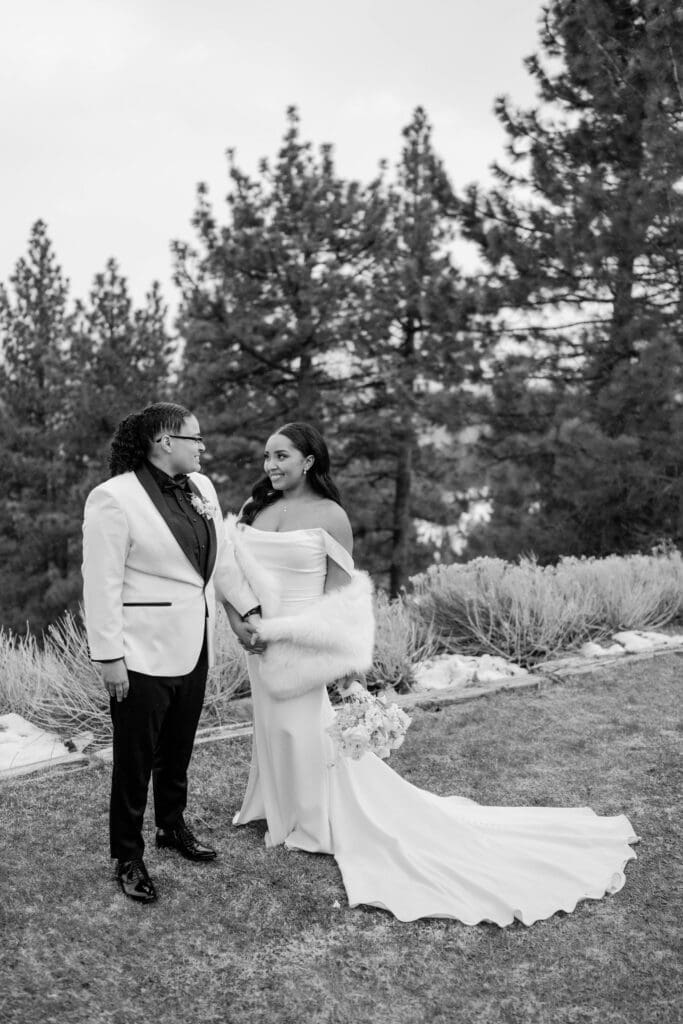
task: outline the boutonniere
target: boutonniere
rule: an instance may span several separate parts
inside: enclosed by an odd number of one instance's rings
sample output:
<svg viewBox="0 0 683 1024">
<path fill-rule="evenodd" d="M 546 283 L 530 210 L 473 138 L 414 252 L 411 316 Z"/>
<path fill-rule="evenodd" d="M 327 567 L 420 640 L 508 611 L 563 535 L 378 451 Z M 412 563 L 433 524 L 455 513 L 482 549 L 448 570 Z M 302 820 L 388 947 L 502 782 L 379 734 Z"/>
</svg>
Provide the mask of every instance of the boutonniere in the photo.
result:
<svg viewBox="0 0 683 1024">
<path fill-rule="evenodd" d="M 213 518 L 217 512 L 217 507 L 214 503 L 203 497 L 194 493 L 190 497 L 191 504 L 197 513 L 208 519 Z"/>
</svg>

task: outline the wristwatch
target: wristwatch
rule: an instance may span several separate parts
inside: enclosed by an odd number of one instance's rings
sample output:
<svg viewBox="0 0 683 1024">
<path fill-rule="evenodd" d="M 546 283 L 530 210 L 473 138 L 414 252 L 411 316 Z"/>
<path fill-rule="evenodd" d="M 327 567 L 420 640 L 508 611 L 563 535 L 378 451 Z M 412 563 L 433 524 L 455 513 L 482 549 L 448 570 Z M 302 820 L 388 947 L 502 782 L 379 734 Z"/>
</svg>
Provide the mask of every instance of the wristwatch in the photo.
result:
<svg viewBox="0 0 683 1024">
<path fill-rule="evenodd" d="M 241 616 L 242 621 L 246 622 L 249 617 L 254 614 L 262 615 L 262 610 L 260 605 L 258 605 L 248 610 L 245 614 Z"/>
</svg>

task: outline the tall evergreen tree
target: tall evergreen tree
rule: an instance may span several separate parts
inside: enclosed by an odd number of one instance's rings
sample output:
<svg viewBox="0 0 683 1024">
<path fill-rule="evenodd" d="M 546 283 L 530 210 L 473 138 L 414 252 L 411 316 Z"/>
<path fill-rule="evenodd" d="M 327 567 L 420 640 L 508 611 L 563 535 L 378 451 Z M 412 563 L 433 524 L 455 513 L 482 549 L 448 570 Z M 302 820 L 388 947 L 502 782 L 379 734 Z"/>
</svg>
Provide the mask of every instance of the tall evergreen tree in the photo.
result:
<svg viewBox="0 0 683 1024">
<path fill-rule="evenodd" d="M 108 454 L 109 442 L 118 422 L 130 412 L 169 397 L 171 365 L 176 351 L 166 328 L 167 309 L 158 284 L 154 283 L 141 309 L 134 309 L 126 279 L 122 276 L 115 260 L 109 259 L 103 272 L 96 274 L 87 303 L 77 302 L 70 353 L 71 415 L 74 426 L 71 435 L 70 455 L 80 466 L 80 491 L 83 496 L 96 483 L 108 476 Z"/>
<path fill-rule="evenodd" d="M 19 261 L 7 288 L 0 289 L 0 414 L 6 447 L 5 500 L 0 507 L 0 625 L 19 631 L 29 624 L 36 633 L 69 608 L 76 608 L 80 597 L 81 529 L 83 502 L 89 489 L 108 475 L 107 461 L 109 441 L 117 421 L 133 409 L 164 396 L 168 383 L 171 347 L 164 323 L 165 310 L 157 285 L 152 289 L 143 310 L 133 310 L 126 283 L 112 260 L 97 277 L 87 305 L 77 303 L 69 309 L 68 284 L 58 266 L 45 224 L 39 220 L 32 229 L 27 256 Z"/>
<path fill-rule="evenodd" d="M 362 455 L 369 473 L 390 482 L 391 491 L 381 503 L 365 504 L 364 518 L 374 514 L 384 526 L 384 548 L 391 596 L 398 595 L 409 574 L 433 559 L 433 543 L 420 552 L 415 525 L 418 519 L 443 526 L 454 523 L 460 510 L 456 495 L 460 486 L 457 435 L 469 417 L 463 382 L 477 376 L 477 353 L 467 326 L 473 307 L 470 287 L 462 280 L 452 258 L 453 227 L 448 215 L 453 205 L 453 192 L 446 172 L 432 145 L 432 129 L 424 110 L 418 106 L 403 133 L 404 145 L 394 181 L 386 187 L 387 214 L 382 244 L 373 274 L 372 304 L 383 322 L 378 343 L 364 353 L 366 362 L 377 366 L 377 380 L 368 399 L 376 421 Z"/>
<path fill-rule="evenodd" d="M 359 337 L 373 337 L 375 317 L 367 281 L 383 207 L 376 190 L 338 177 L 329 145 L 318 151 L 301 139 L 297 111 L 289 108 L 285 138 L 274 164 L 262 160 L 257 178 L 252 180 L 237 167 L 233 153 L 229 154 L 231 187 L 227 223 L 218 226 L 203 186 L 193 224 L 198 232 L 198 248 L 176 242 L 176 278 L 182 293 L 180 328 L 185 339 L 183 381 L 187 400 L 201 411 L 209 435 L 212 464 L 228 508 L 238 508 L 261 471 L 262 446 L 269 432 L 287 420 L 304 419 L 323 429 L 337 457 L 341 421 L 353 407 L 356 393 L 369 386 L 354 357 Z"/>
<path fill-rule="evenodd" d="M 458 211 L 466 235 L 479 244 L 488 265 L 486 313 L 502 314 L 498 328 L 506 343 L 491 355 L 491 411 L 487 444 L 496 513 L 487 541 L 507 556 L 532 547 L 544 558 L 564 552 L 598 553 L 632 550 L 668 535 L 683 543 L 683 482 L 681 398 L 683 380 L 682 307 L 683 198 L 679 186 L 683 165 L 683 98 L 680 69 L 683 65 L 683 14 L 675 0 L 554 0 L 545 7 L 539 43 L 546 60 L 534 55 L 525 63 L 538 85 L 540 107 L 518 112 L 501 98 L 496 109 L 508 135 L 511 169 L 495 168 L 500 185 L 488 194 L 473 186 Z"/>
<path fill-rule="evenodd" d="M 451 262 L 452 229 L 446 216 L 454 201 L 447 177 L 431 145 L 431 129 L 424 111 L 419 108 L 405 132 L 405 150 L 394 182 L 387 181 L 386 168 L 366 187 L 338 178 L 329 146 L 316 153 L 300 138 L 298 115 L 290 108 L 284 142 L 273 167 L 264 159 L 255 182 L 238 170 L 231 156 L 228 224 L 218 227 L 203 188 L 194 222 L 199 234 L 199 249 L 176 243 L 177 279 L 183 293 L 181 328 L 186 339 L 184 379 L 196 407 L 208 411 L 217 476 L 225 476 L 224 493 L 228 507 L 237 508 L 260 469 L 261 445 L 270 431 L 285 420 L 306 419 L 324 429 L 356 532 L 359 559 L 397 594 L 410 571 L 425 564 L 415 553 L 414 517 L 452 522 L 454 489 L 445 480 L 443 451 L 433 443 L 439 428 L 457 429 L 462 419 L 461 403 L 453 400 L 466 369 L 464 288 Z"/>
<path fill-rule="evenodd" d="M 58 266 L 45 224 L 39 220 L 32 229 L 27 256 L 19 260 L 8 288 L 0 288 L 0 341 L 3 347 L 0 368 L 0 414 L 5 447 L 4 500 L 0 507 L 0 621 L 4 625 L 21 631 L 29 619 L 41 627 L 52 610 L 61 610 L 72 595 L 69 591 L 69 557 L 64 494 L 68 492 L 74 474 L 65 457 L 69 434 L 67 357 L 73 316 L 68 309 L 68 284 Z"/>
</svg>

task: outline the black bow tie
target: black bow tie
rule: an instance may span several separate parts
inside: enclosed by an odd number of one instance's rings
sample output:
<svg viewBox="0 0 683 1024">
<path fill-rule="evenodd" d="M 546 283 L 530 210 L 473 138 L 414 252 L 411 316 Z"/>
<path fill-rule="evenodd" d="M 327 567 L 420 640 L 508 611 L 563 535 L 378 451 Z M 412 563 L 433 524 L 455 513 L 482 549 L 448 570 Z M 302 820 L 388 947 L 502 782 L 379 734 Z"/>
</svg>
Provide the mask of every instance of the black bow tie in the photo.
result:
<svg viewBox="0 0 683 1024">
<path fill-rule="evenodd" d="M 163 492 L 171 492 L 177 490 L 179 490 L 185 493 L 189 493 L 188 476 L 180 473 L 179 475 L 164 481 L 162 488 Z"/>
</svg>

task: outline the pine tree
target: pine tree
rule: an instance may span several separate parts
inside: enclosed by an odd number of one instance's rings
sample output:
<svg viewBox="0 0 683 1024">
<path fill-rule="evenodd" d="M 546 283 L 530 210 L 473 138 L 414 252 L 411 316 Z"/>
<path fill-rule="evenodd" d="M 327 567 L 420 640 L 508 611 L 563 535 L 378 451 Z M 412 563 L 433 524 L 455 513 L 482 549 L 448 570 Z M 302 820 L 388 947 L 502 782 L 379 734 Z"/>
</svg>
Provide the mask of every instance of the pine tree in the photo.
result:
<svg viewBox="0 0 683 1024">
<path fill-rule="evenodd" d="M 375 187 L 364 188 L 337 176 L 330 145 L 318 151 L 301 139 L 297 111 L 289 108 L 284 140 L 273 166 L 264 158 L 255 181 L 238 169 L 233 153 L 229 153 L 230 196 L 227 222 L 219 228 L 202 185 L 194 225 L 198 233 L 198 248 L 176 242 L 176 278 L 183 294 L 180 328 L 184 338 L 183 395 L 201 413 L 210 441 L 211 470 L 219 481 L 227 508 L 237 509 L 261 471 L 262 446 L 271 431 L 286 421 L 303 419 L 323 429 L 338 467 L 344 462 L 339 446 L 341 425 L 368 384 L 354 357 L 361 336 L 372 346 L 375 316 L 368 290 L 368 272 L 384 210 Z"/>
<path fill-rule="evenodd" d="M 166 396 L 171 348 L 164 323 L 165 309 L 157 286 L 153 287 L 142 310 L 133 310 L 126 283 L 112 260 L 96 279 L 87 306 L 79 302 L 69 309 L 68 285 L 58 265 L 44 222 L 38 221 L 32 229 L 27 257 L 19 260 L 9 288 L 0 288 L 0 340 L 4 357 L 0 369 L 0 412 L 6 447 L 5 501 L 0 508 L 0 623 L 19 632 L 28 624 L 37 633 L 67 609 L 76 610 L 81 594 L 81 524 L 84 498 L 91 487 L 108 476 L 107 459 L 110 439 L 117 422 L 135 408 Z"/>
<path fill-rule="evenodd" d="M 358 560 L 397 594 L 410 572 L 423 567 L 434 546 L 419 553 L 413 522 L 416 516 L 446 524 L 454 519 L 453 438 L 463 419 L 461 383 L 472 364 L 472 346 L 465 332 L 469 295 L 451 261 L 452 228 L 446 215 L 453 203 L 451 187 L 431 144 L 431 126 L 420 108 L 405 131 L 405 150 L 395 180 L 388 181 L 386 165 L 367 187 L 337 177 L 329 146 L 318 154 L 300 138 L 297 111 L 290 109 L 285 140 L 273 167 L 264 159 L 255 182 L 238 170 L 231 156 L 228 224 L 218 227 L 203 187 L 194 222 L 199 234 L 199 249 L 176 244 L 177 280 L 183 291 L 182 331 L 186 339 L 183 380 L 195 406 L 208 413 L 216 472 L 228 507 L 237 508 L 260 471 L 261 448 L 270 431 L 286 420 L 305 419 L 323 428 L 356 534 Z"/>
<path fill-rule="evenodd" d="M 683 517 L 681 296 L 683 236 L 683 198 L 679 186 L 683 164 L 683 96 L 680 76 L 683 54 L 683 14 L 674 0 L 554 0 L 545 7 L 540 42 L 546 61 L 534 55 L 525 63 L 538 84 L 540 107 L 522 113 L 501 98 L 496 109 L 508 135 L 511 169 L 495 168 L 501 186 L 486 194 L 473 186 L 458 211 L 466 236 L 479 243 L 488 266 L 485 314 L 500 313 L 499 336 L 506 340 L 490 357 L 492 395 L 488 452 L 496 512 L 489 536 L 506 556 L 532 546 L 543 558 L 566 552 L 601 554 L 643 547 L 667 535 L 683 543 Z"/>
<path fill-rule="evenodd" d="M 73 422 L 71 456 L 81 466 L 79 493 L 84 497 L 90 488 L 108 476 L 108 459 L 109 443 L 118 422 L 128 414 L 151 403 L 173 397 L 170 391 L 170 376 L 175 350 L 166 326 L 167 309 L 157 283 L 153 284 L 142 309 L 134 309 L 127 283 L 114 260 L 110 258 L 103 272 L 96 274 L 87 303 L 77 302 L 71 349 L 71 390 L 70 413 Z"/>
<path fill-rule="evenodd" d="M 32 229 L 27 256 L 19 260 L 8 288 L 0 288 L 0 338 L 3 356 L 0 371 L 0 411 L 6 456 L 4 480 L 5 499 L 0 508 L 0 620 L 3 625 L 21 631 L 29 619 L 40 629 L 52 611 L 62 610 L 74 595 L 71 590 L 68 533 L 68 494 L 74 471 L 65 456 L 69 441 L 68 392 L 68 350 L 74 315 L 68 311 L 68 284 L 58 266 L 45 224 L 39 220 Z"/>
<path fill-rule="evenodd" d="M 365 358 L 377 364 L 379 384 L 372 389 L 371 401 L 376 411 L 375 445 L 363 453 L 370 474 L 380 472 L 391 481 L 391 499 L 375 505 L 375 514 L 384 519 L 386 559 L 390 594 L 395 597 L 407 581 L 408 574 L 422 568 L 433 556 L 433 544 L 420 553 L 415 526 L 417 518 L 439 525 L 452 525 L 460 510 L 457 499 L 459 461 L 458 432 L 468 421 L 466 380 L 477 376 L 477 351 L 467 327 L 473 307 L 472 293 L 452 261 L 453 226 L 448 216 L 455 199 L 444 167 L 433 149 L 431 126 L 424 110 L 418 106 L 403 133 L 404 145 L 395 180 L 387 188 L 388 216 L 384 225 L 383 246 L 373 277 L 373 305 L 384 322 L 380 332 L 381 342 Z"/>
</svg>

